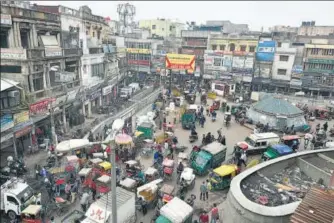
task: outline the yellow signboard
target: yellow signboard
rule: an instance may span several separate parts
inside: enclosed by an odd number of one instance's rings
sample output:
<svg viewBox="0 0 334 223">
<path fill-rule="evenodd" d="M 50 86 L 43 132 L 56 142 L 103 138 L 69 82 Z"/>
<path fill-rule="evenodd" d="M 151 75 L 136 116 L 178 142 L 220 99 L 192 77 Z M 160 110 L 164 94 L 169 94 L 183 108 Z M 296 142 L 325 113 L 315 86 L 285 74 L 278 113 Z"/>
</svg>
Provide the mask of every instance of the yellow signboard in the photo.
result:
<svg viewBox="0 0 334 223">
<path fill-rule="evenodd" d="M 29 111 L 25 111 L 15 114 L 14 115 L 14 124 L 16 125 L 20 123 L 23 123 L 29 121 L 30 117 L 29 116 Z"/>
<path fill-rule="evenodd" d="M 149 49 L 145 49 L 131 48 L 127 48 L 127 52 L 129 53 L 138 54 L 151 54 L 151 50 Z"/>
<path fill-rule="evenodd" d="M 169 69 L 186 70 L 190 70 L 194 71 L 195 65 L 195 55 L 179 54 L 167 54 L 166 57 L 166 68 Z"/>
</svg>

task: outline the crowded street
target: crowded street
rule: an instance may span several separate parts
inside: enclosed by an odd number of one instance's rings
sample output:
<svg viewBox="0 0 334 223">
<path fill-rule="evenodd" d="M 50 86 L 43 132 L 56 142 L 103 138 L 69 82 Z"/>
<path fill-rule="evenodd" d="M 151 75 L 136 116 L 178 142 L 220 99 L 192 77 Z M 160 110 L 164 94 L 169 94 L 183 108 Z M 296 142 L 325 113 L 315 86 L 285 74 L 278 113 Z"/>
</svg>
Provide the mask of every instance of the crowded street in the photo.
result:
<svg viewBox="0 0 334 223">
<path fill-rule="evenodd" d="M 300 2 L 290 7 L 281 2 L 262 3 L 220 2 L 178 2 L 58 1 L 1 1 L 1 134 L 0 163 L 1 207 L 0 222 L 7 223 L 276 223 L 333 223 L 334 197 L 334 61 L 333 14 L 334 3 L 326 2 L 308 3 Z"/>
</svg>

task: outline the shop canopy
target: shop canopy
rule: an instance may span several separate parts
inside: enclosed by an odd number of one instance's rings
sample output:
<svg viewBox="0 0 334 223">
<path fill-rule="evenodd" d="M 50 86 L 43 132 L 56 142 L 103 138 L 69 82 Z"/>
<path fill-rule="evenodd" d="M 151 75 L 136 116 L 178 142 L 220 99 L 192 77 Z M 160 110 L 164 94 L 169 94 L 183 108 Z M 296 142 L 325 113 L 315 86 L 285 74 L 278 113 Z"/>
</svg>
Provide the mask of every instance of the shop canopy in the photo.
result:
<svg viewBox="0 0 334 223">
<path fill-rule="evenodd" d="M 60 142 L 57 146 L 56 149 L 57 152 L 67 152 L 78 149 L 86 147 L 91 145 L 91 143 L 87 140 L 89 139 L 70 139 L 72 140 L 68 140 Z"/>
</svg>

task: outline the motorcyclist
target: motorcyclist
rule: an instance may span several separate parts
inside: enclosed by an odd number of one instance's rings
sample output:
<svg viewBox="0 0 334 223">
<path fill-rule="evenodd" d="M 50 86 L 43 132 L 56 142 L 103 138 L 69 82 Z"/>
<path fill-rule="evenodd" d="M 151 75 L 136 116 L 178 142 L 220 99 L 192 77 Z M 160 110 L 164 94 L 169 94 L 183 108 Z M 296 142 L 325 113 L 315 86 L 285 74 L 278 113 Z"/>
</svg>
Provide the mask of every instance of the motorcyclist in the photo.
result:
<svg viewBox="0 0 334 223">
<path fill-rule="evenodd" d="M 216 111 L 214 109 L 212 112 L 212 119 L 215 120 L 217 115 Z"/>
<path fill-rule="evenodd" d="M 179 162 L 179 164 L 177 168 L 177 172 L 178 176 L 180 176 L 184 169 L 184 166 L 182 162 Z"/>
<path fill-rule="evenodd" d="M 206 136 L 206 142 L 207 144 L 211 143 L 212 138 L 211 133 L 210 131 Z"/>
<path fill-rule="evenodd" d="M 195 129 L 191 129 L 191 136 L 197 136 L 198 135 Z"/>
<path fill-rule="evenodd" d="M 177 144 L 178 142 L 178 140 L 176 136 L 175 137 L 174 136 L 172 140 L 174 144 Z"/>
</svg>

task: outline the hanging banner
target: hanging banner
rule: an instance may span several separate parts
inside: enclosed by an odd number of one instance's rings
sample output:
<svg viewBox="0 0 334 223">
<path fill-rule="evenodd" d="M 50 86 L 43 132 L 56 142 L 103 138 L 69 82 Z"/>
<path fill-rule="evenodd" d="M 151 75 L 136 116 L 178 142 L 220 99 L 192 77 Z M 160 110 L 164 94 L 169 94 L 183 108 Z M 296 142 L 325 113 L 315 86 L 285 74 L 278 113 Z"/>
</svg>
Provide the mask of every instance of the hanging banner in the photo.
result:
<svg viewBox="0 0 334 223">
<path fill-rule="evenodd" d="M 187 70 L 194 70 L 195 68 L 195 55 L 179 54 L 167 54 L 166 57 L 166 68 L 168 69 Z"/>
</svg>

